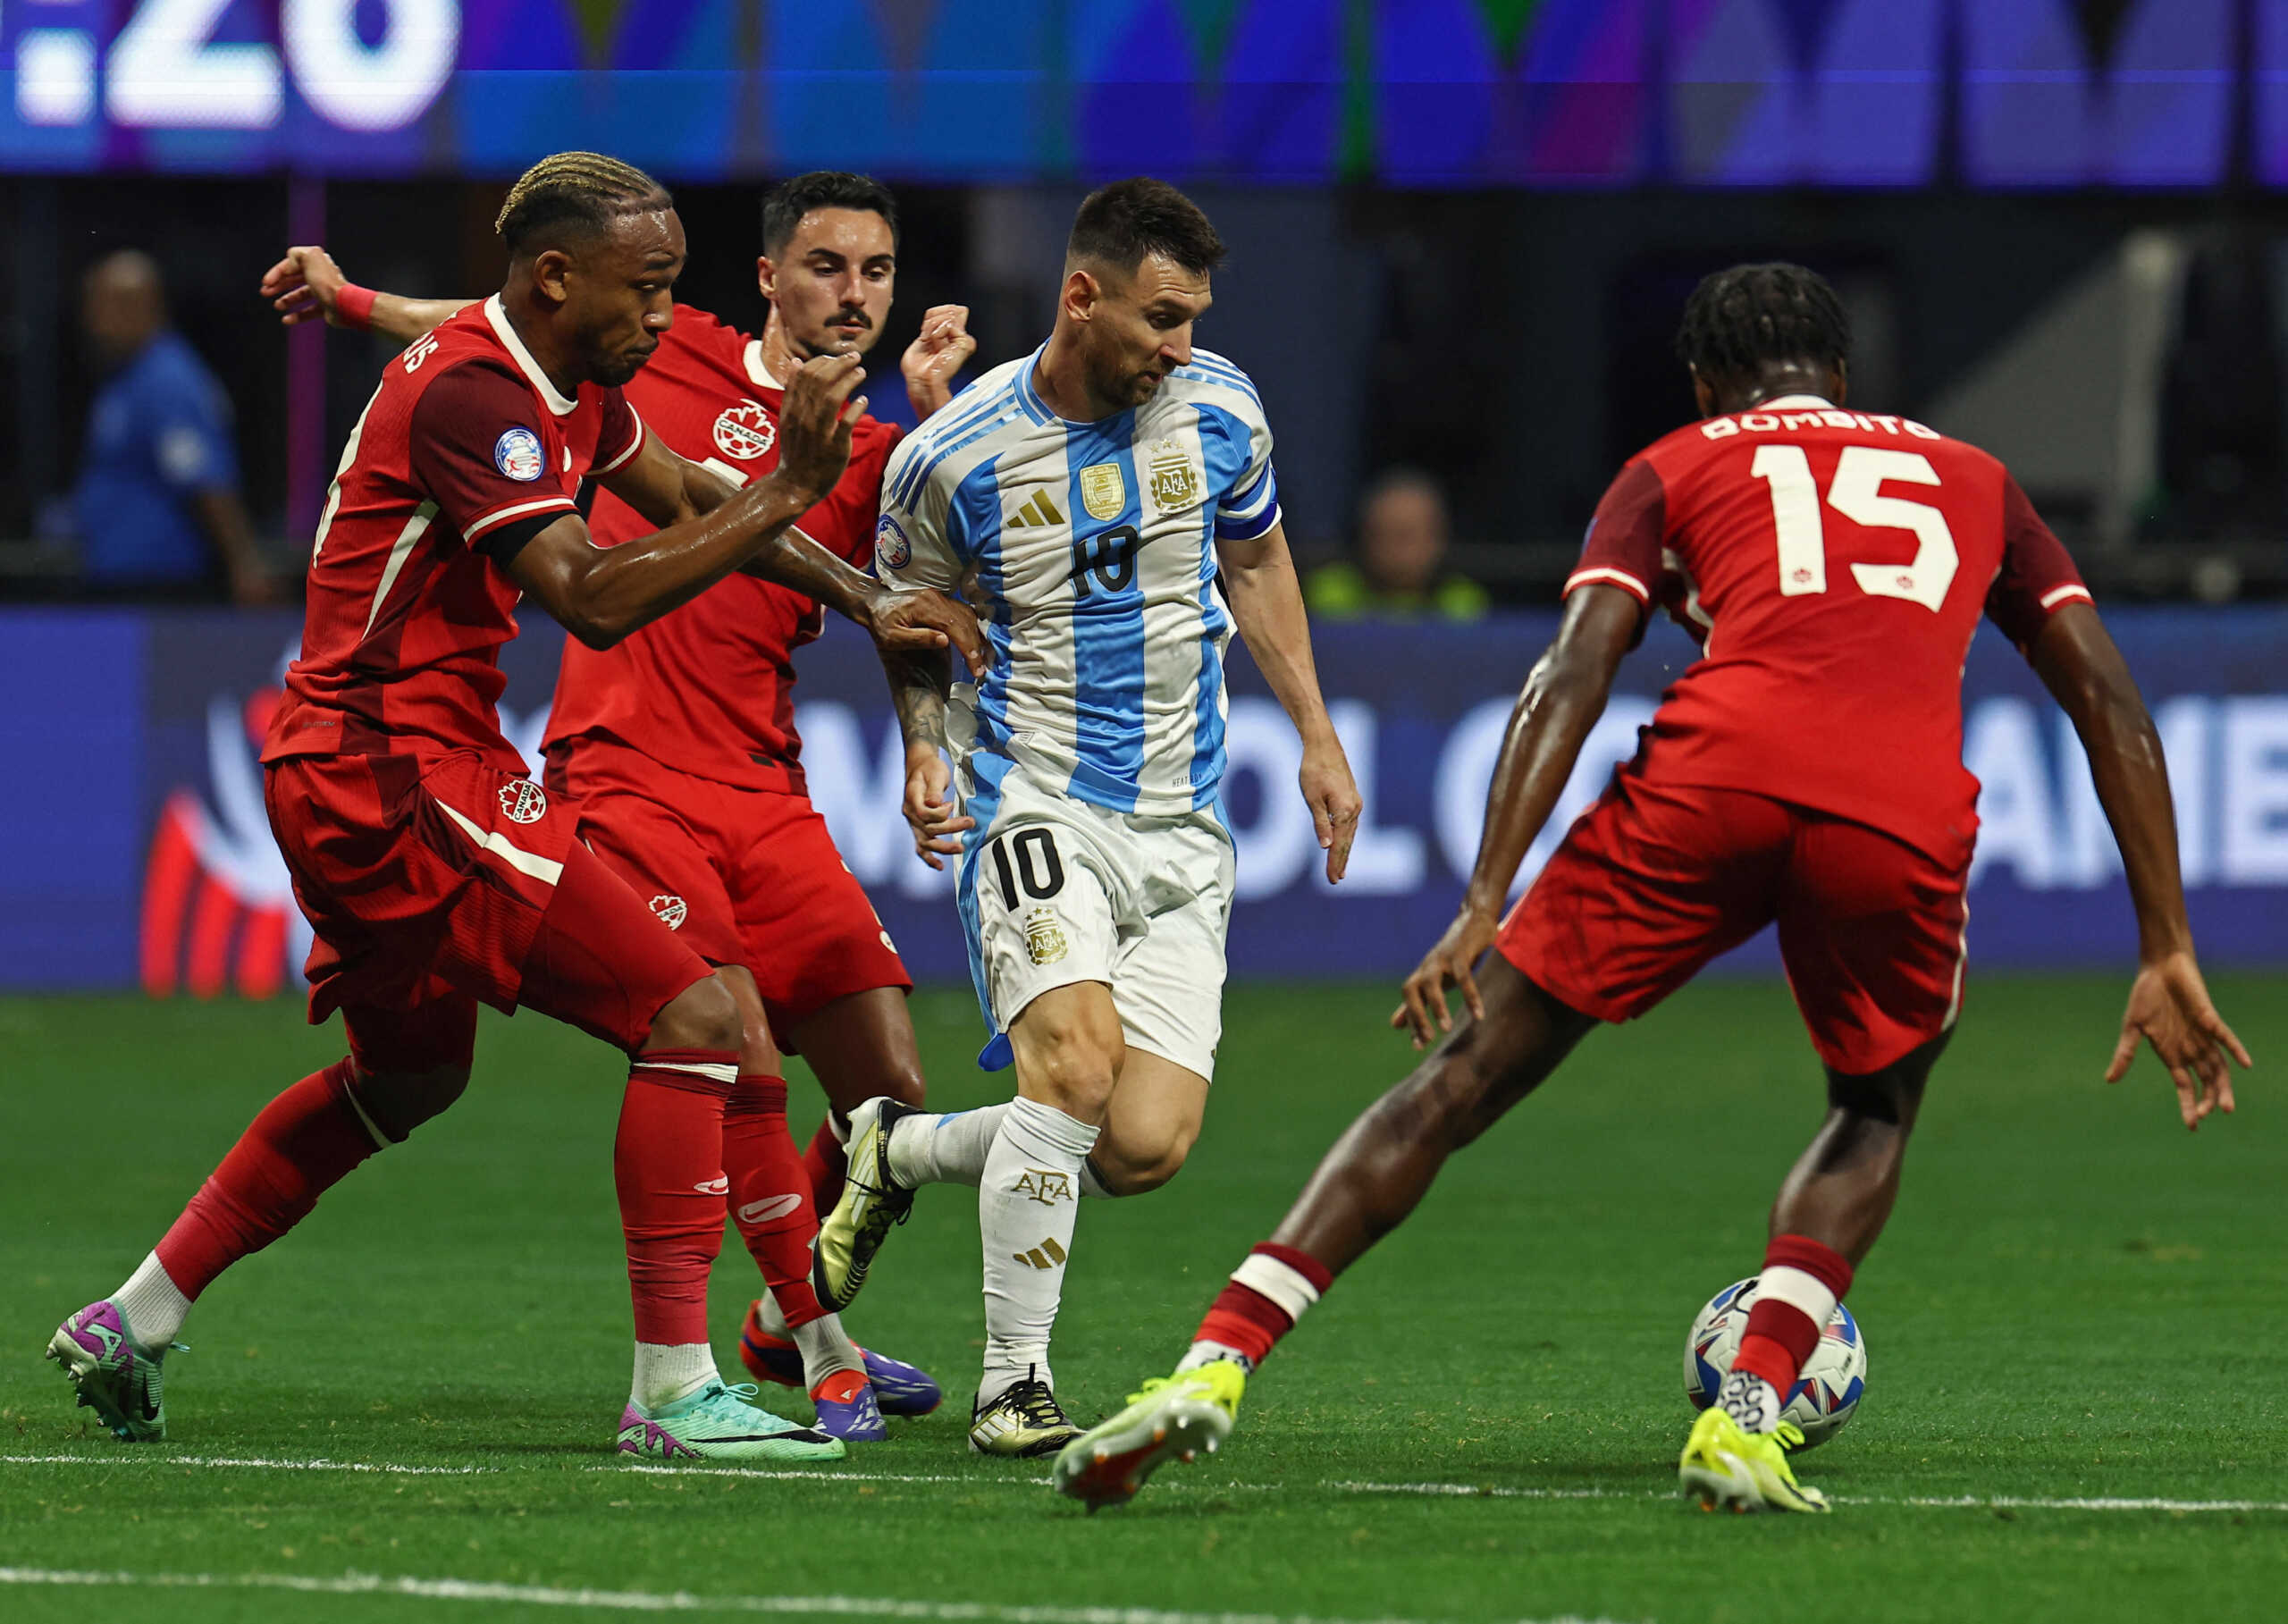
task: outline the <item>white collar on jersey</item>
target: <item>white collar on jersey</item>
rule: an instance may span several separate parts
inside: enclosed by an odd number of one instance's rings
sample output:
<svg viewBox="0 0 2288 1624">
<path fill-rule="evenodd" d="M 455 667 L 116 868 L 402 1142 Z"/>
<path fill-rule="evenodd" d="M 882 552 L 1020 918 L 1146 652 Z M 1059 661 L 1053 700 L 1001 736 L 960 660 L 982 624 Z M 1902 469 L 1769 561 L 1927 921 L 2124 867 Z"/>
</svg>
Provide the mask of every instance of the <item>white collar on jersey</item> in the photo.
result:
<svg viewBox="0 0 2288 1624">
<path fill-rule="evenodd" d="M 1833 403 L 1820 396 L 1809 394 L 1797 394 L 1762 401 L 1748 410 L 1765 411 L 1779 409 L 1814 408 L 1833 409 Z"/>
<path fill-rule="evenodd" d="M 753 339 L 748 341 L 744 353 L 744 364 L 750 379 L 760 387 L 773 390 L 783 390 L 784 386 L 769 370 L 764 363 L 762 344 L 761 339 Z"/>
<path fill-rule="evenodd" d="M 577 401 L 562 394 L 531 354 L 507 317 L 498 293 L 484 301 L 484 314 L 497 336 L 555 417 L 568 416 L 576 408 Z"/>
</svg>

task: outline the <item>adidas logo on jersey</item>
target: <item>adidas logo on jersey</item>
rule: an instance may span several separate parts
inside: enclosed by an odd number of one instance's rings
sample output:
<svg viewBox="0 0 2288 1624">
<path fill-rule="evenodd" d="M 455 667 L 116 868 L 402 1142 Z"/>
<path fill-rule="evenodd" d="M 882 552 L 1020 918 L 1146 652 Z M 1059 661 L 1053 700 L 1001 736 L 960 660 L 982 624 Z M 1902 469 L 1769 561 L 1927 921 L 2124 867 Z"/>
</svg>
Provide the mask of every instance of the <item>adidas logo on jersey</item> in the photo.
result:
<svg viewBox="0 0 2288 1624">
<path fill-rule="evenodd" d="M 1065 524 L 1065 518 L 1045 488 L 1035 492 L 1030 499 L 1017 507 L 1005 523 L 1007 528 L 1055 526 Z"/>
</svg>

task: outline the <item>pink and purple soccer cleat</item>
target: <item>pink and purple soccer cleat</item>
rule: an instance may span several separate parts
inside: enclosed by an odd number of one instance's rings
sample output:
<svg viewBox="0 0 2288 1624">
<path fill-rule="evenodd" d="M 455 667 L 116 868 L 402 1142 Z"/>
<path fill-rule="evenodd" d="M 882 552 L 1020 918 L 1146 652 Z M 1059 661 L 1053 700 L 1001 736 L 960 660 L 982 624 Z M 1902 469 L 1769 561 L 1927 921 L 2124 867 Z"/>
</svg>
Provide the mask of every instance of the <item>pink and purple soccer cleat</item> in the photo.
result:
<svg viewBox="0 0 2288 1624">
<path fill-rule="evenodd" d="M 165 1437 L 161 1363 L 166 1349 L 156 1357 L 147 1356 L 130 1338 L 122 1316 L 111 1300 L 89 1304 L 69 1317 L 55 1333 L 44 1356 L 58 1363 L 78 1391 L 80 1406 L 92 1409 L 117 1439 L 128 1442 L 158 1442 Z"/>
</svg>

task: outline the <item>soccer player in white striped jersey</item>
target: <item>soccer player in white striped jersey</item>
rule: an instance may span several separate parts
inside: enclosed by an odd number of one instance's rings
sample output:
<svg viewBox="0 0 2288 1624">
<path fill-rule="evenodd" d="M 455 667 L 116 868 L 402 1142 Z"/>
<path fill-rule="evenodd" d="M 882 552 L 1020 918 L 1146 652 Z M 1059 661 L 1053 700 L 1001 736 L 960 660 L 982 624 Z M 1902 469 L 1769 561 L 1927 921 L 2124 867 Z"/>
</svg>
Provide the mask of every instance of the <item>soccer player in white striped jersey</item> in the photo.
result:
<svg viewBox="0 0 2288 1624">
<path fill-rule="evenodd" d="M 1047 1351 L 1082 1195 L 1124 1196 L 1157 1188 L 1179 1171 L 1200 1128 L 1218 1041 L 1234 857 L 1218 800 L 1225 764 L 1224 650 L 1236 627 L 1302 739 L 1301 790 L 1313 812 L 1330 882 L 1342 879 L 1362 803 L 1318 689 L 1300 593 L 1283 534 L 1264 408 L 1245 373 L 1190 342 L 1224 247 L 1202 212 L 1172 186 L 1140 178 L 1105 187 L 1083 201 L 1071 237 L 1054 333 L 1035 353 L 988 373 L 901 446 L 886 472 L 875 563 L 885 583 L 962 589 L 988 624 L 992 664 L 981 681 L 950 688 L 947 661 L 911 661 L 898 701 L 909 762 L 905 811 L 925 862 L 959 856 L 958 903 L 990 1039 L 980 1064 L 1016 1067 L 1016 1097 L 1004 1106 L 942 1116 L 879 1100 L 854 1113 L 846 1191 L 817 1241 L 817 1289 L 837 1307 L 854 1296 L 881 1240 L 923 1182 L 952 1182 L 979 1188 L 988 1342 L 971 1438 L 981 1453 L 1051 1453 L 1077 1433 L 1056 1401 Z"/>
</svg>

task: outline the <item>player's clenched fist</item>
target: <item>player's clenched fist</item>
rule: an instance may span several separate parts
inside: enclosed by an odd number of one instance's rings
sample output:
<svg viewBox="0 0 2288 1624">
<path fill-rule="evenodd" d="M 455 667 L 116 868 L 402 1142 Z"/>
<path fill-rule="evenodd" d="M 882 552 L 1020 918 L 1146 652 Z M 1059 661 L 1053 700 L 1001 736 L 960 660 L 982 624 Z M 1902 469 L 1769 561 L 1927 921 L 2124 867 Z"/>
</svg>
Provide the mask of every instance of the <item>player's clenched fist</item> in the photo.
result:
<svg viewBox="0 0 2288 1624">
<path fill-rule="evenodd" d="M 911 403 L 919 416 L 925 418 L 951 400 L 952 380 L 977 349 L 977 341 L 965 329 L 969 310 L 965 305 L 934 306 L 925 313 L 920 332 L 900 361 Z"/>
<path fill-rule="evenodd" d="M 839 479 L 850 455 L 852 425 L 866 411 L 866 398 L 852 394 L 865 374 L 856 355 L 814 357 L 796 370 L 786 389 L 779 415 L 779 458 L 774 478 L 815 502 L 824 498 Z"/>
</svg>

